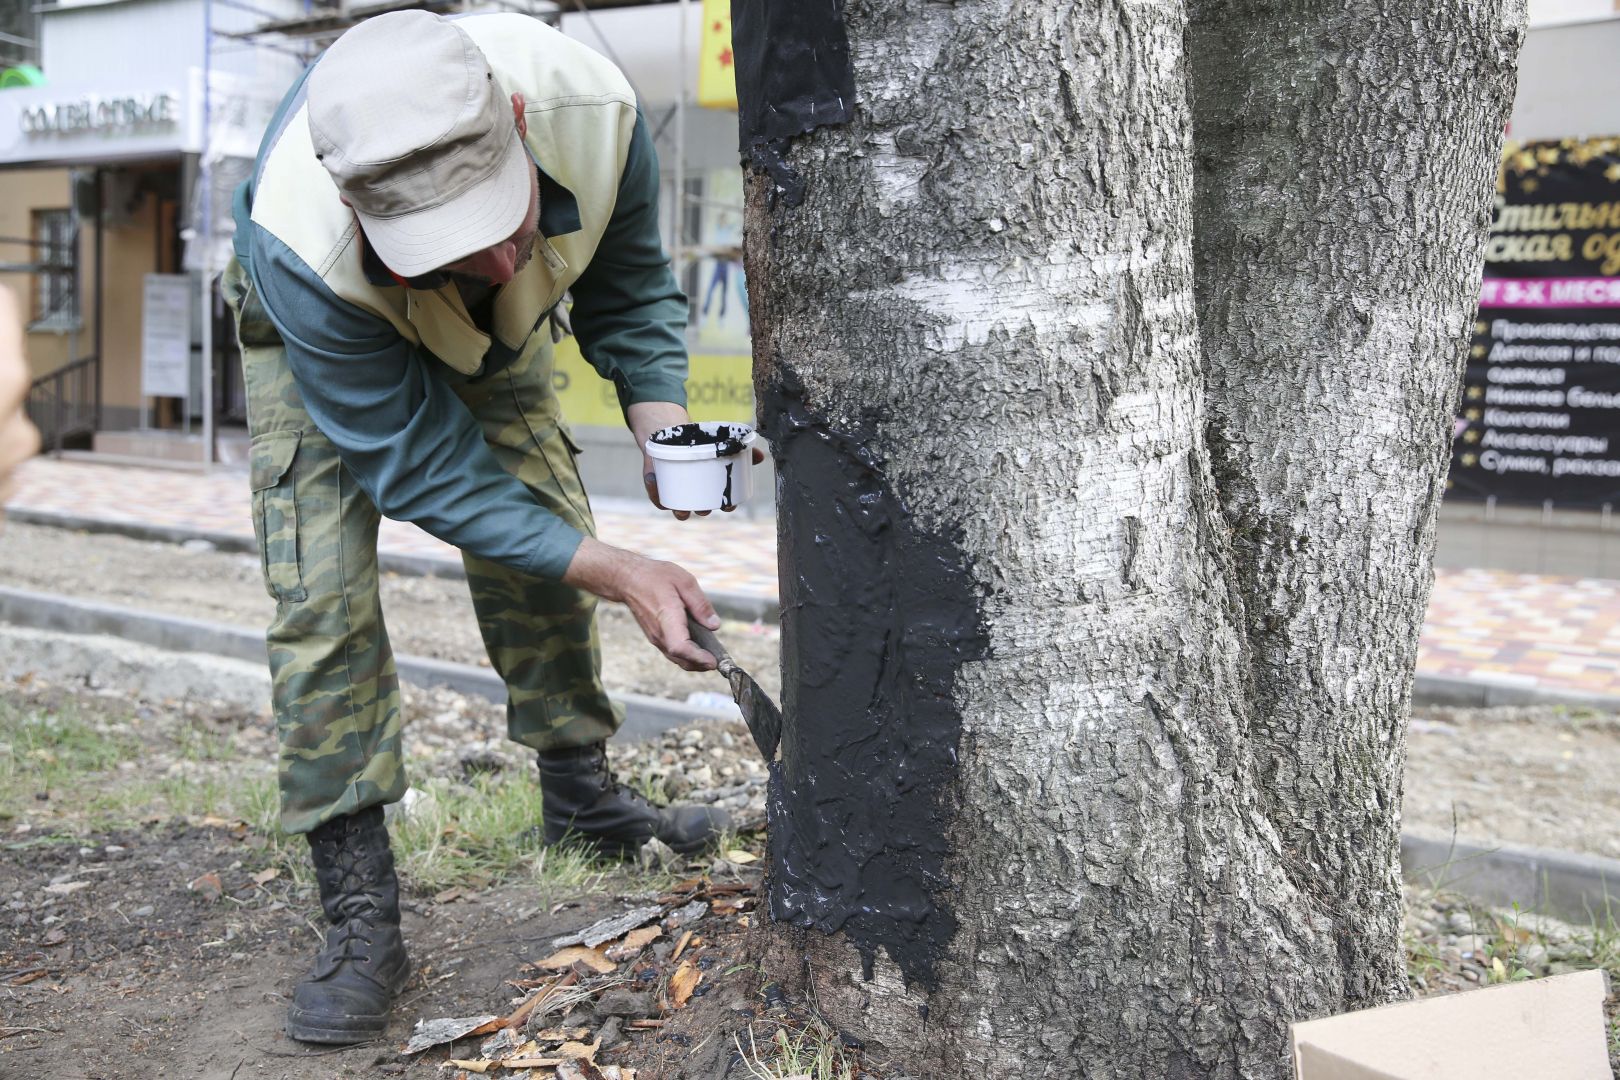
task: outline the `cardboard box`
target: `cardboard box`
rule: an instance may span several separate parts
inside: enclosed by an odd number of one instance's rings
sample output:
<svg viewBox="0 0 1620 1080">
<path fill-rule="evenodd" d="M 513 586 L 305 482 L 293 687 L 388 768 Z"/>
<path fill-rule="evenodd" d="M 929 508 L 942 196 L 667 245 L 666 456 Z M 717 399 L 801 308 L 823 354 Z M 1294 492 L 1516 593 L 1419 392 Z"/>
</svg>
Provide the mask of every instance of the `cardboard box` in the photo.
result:
<svg viewBox="0 0 1620 1080">
<path fill-rule="evenodd" d="M 1608 985 L 1604 971 L 1594 970 L 1508 984 L 1357 1012 L 1291 1025 L 1295 1080 L 1612 1080 L 1603 1007 Z"/>
</svg>

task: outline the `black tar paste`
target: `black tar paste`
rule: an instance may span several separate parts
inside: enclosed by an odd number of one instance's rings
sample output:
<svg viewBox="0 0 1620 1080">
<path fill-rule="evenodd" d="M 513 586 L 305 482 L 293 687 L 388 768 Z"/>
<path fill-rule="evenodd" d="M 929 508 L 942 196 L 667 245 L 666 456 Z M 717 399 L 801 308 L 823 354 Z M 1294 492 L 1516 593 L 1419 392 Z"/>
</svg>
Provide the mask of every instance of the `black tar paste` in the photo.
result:
<svg viewBox="0 0 1620 1080">
<path fill-rule="evenodd" d="M 735 59 L 741 153 L 752 167 L 770 174 L 787 206 L 799 205 L 805 182 L 783 159 L 791 139 L 819 127 L 847 123 L 855 113 L 854 76 L 843 18 L 843 0 L 732 0 L 732 40 Z"/>
<path fill-rule="evenodd" d="M 714 445 L 716 457 L 726 457 L 738 454 L 744 449 L 744 442 L 751 430 L 747 425 L 717 424 L 713 433 L 706 431 L 700 423 L 692 422 L 660 429 L 652 433 L 649 442 L 664 446 L 697 446 Z"/>
<path fill-rule="evenodd" d="M 958 925 L 950 909 L 946 830 L 956 783 L 961 722 L 952 691 L 960 665 L 988 655 L 980 601 L 957 537 L 923 532 L 889 481 L 869 431 L 835 431 L 807 407 L 800 380 L 780 366 L 781 382 L 769 389 L 761 411 L 777 462 L 781 572 L 785 731 L 782 758 L 772 766 L 769 800 L 770 904 L 775 920 L 830 933 L 841 930 L 863 955 L 868 979 L 877 949 L 885 949 L 909 983 L 935 987 L 935 965 Z"/>
</svg>

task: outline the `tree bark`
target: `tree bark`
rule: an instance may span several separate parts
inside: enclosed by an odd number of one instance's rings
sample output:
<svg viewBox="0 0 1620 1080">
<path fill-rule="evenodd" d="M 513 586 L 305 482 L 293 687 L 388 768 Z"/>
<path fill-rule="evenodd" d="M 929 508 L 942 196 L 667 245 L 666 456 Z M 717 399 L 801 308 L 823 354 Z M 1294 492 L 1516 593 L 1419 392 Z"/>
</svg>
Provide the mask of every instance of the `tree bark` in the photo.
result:
<svg viewBox="0 0 1620 1080">
<path fill-rule="evenodd" d="M 1303 421 L 1329 412 L 1320 336 L 1265 412 L 1231 404 L 1269 391 L 1269 363 L 1250 363 L 1242 303 L 1266 304 L 1265 289 L 1234 284 L 1236 300 L 1195 289 L 1193 147 L 1181 3 L 852 0 L 844 7 L 859 103 L 851 122 L 801 135 L 750 180 L 746 244 L 761 422 L 777 453 L 786 729 L 772 794 L 770 903 L 778 924 L 770 965 L 779 979 L 808 984 L 825 1014 L 924 1077 L 1193 1077 L 1285 1075 L 1287 1023 L 1399 992 L 1398 891 L 1393 875 L 1402 713 L 1426 590 L 1427 518 L 1461 349 L 1462 282 L 1482 236 L 1492 116 L 1459 117 L 1423 95 L 1367 124 L 1412 161 L 1417 147 L 1461 138 L 1469 168 L 1428 171 L 1396 195 L 1426 209 L 1390 219 L 1387 252 L 1416 251 L 1404 357 L 1419 368 L 1391 388 L 1417 432 L 1362 425 L 1336 465 L 1248 459 L 1230 449 L 1250 424 L 1279 426 L 1262 445 L 1290 450 Z M 1381 597 L 1348 567 L 1289 561 L 1292 550 L 1261 545 L 1274 570 L 1255 570 L 1241 491 L 1284 491 L 1313 508 L 1321 472 L 1353 492 L 1360 461 L 1401 462 L 1405 517 L 1363 513 L 1333 533 L 1347 548 L 1417 553 L 1399 591 L 1323 639 L 1321 606 L 1353 591 Z M 1347 669 L 1325 667 L 1371 631 L 1381 658 L 1336 714 L 1351 730 L 1288 747 Z M 1446 76 L 1483 88 L 1511 35 L 1487 34 L 1456 42 Z M 1275 653 L 1269 598 L 1292 589 L 1302 597 L 1289 646 Z M 1200 207 L 1242 199 L 1238 184 L 1204 177 Z M 1270 106 L 1260 85 L 1229 108 L 1235 120 Z M 1234 313 L 1201 340 L 1196 309 Z M 1348 794 L 1330 784 L 1331 770 L 1354 767 Z M 1199 258 L 1223 267 L 1218 246 L 1199 237 Z M 1289 677 L 1317 689 L 1296 706 Z M 1303 679 L 1295 657 L 1319 657 Z"/>
<path fill-rule="evenodd" d="M 1399 800 L 1415 653 L 1430 590 L 1435 528 L 1470 323 L 1476 312 L 1489 205 L 1525 22 L 1524 0 L 1431 0 L 1397 9 L 1374 0 L 1190 0 L 1189 57 L 1197 167 L 1194 224 L 1198 307 L 1208 407 L 1207 438 L 1223 511 L 1233 539 L 1250 654 L 1249 725 L 1267 815 L 1282 839 L 1291 878 L 1332 925 L 1341 952 L 1343 1007 L 1372 1005 L 1407 992 L 1400 952 Z"/>
</svg>

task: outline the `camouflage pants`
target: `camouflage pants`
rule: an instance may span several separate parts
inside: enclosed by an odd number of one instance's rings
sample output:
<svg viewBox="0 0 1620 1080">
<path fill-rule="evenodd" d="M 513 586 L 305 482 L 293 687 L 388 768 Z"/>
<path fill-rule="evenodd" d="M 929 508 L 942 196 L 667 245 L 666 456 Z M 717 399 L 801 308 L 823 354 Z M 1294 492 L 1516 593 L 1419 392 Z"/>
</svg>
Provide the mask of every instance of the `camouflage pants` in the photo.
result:
<svg viewBox="0 0 1620 1080">
<path fill-rule="evenodd" d="M 331 818 L 401 798 L 406 788 L 399 684 L 379 602 L 377 552 L 380 514 L 308 415 L 291 375 L 280 338 L 240 266 L 233 259 L 222 288 L 236 315 L 249 403 L 253 515 L 267 589 L 278 605 L 267 635 L 274 712 L 280 741 L 279 768 L 283 828 L 305 833 Z M 509 737 L 536 750 L 579 746 L 610 737 L 623 719 L 602 687 L 593 595 L 463 555 L 476 615 L 492 665 L 507 685 Z M 551 385 L 551 347 L 546 331 L 509 370 L 457 389 L 499 461 L 545 506 L 588 535 L 594 535 L 593 519 Z"/>
</svg>

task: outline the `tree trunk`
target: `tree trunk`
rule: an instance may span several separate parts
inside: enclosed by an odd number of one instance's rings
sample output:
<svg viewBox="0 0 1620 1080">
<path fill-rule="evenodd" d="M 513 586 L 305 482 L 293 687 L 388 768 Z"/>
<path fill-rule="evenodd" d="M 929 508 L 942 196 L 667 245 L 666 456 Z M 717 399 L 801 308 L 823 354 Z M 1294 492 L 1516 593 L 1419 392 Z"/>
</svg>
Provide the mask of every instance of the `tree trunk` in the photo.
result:
<svg viewBox="0 0 1620 1080">
<path fill-rule="evenodd" d="M 1243 305 L 1272 303 L 1270 282 L 1197 292 L 1200 310 L 1223 313 L 1202 345 L 1195 311 L 1193 150 L 1181 3 L 1038 3 L 851 0 L 845 8 L 858 105 L 849 121 L 786 141 L 781 127 L 754 141 L 746 242 L 761 419 L 777 457 L 786 729 L 772 791 L 770 904 L 778 925 L 770 966 L 784 981 L 810 982 L 823 1013 L 924 1077 L 1284 1076 L 1287 1022 L 1400 992 L 1394 864 L 1404 701 L 1424 602 L 1432 502 L 1459 355 L 1466 280 L 1482 235 L 1491 132 L 1500 131 L 1500 26 L 1437 46 L 1427 37 L 1462 0 L 1428 0 L 1436 15 L 1407 36 L 1375 39 L 1392 61 L 1448 60 L 1412 84 L 1491 92 L 1470 117 L 1418 90 L 1353 130 L 1383 139 L 1397 162 L 1444 144 L 1448 161 L 1390 190 L 1417 209 L 1381 213 L 1390 234 L 1354 250 L 1413 254 L 1402 280 L 1405 379 L 1385 380 L 1413 431 L 1368 424 L 1339 437 L 1341 456 L 1286 462 L 1303 419 L 1330 417 L 1328 355 L 1321 338 L 1349 331 L 1327 318 L 1306 358 L 1280 375 Z M 1417 560 L 1374 590 L 1350 566 L 1292 561 L 1296 549 L 1243 535 L 1245 507 L 1274 528 L 1286 503 L 1334 523 L 1334 544 Z M 1256 156 L 1212 105 L 1198 116 L 1234 131 L 1203 177 L 1201 208 L 1239 203 Z M 1334 510 L 1338 491 L 1365 493 L 1361 461 L 1389 473 L 1410 516 Z M 784 114 L 754 99 L 747 54 L 782 45 L 757 33 L 738 3 L 739 88 L 745 119 Z M 1352 594 L 1378 597 L 1324 637 L 1322 608 Z M 1198 252 L 1220 274 L 1248 273 L 1214 231 Z M 1323 144 L 1344 138 L 1346 97 L 1328 94 Z M 1238 116 L 1269 112 L 1259 79 L 1228 107 Z M 1290 54 L 1253 63 L 1308 65 L 1317 43 L 1301 32 Z M 1342 278 L 1329 262 L 1296 272 L 1329 292 Z M 1280 202 L 1326 198 L 1266 174 Z M 1314 235 L 1277 249 L 1281 260 L 1319 257 Z M 1360 644 L 1380 657 L 1371 667 L 1339 658 Z M 1343 737 L 1290 742 L 1339 722 Z M 1369 685 L 1345 690 L 1347 662 Z M 1297 615 L 1270 597 L 1300 596 Z M 1353 769 L 1343 793 L 1327 778 Z"/>
<path fill-rule="evenodd" d="M 1320 0 L 1279 5 L 1251 0 L 1192 0 L 1188 45 L 1196 153 L 1195 262 L 1212 468 L 1234 547 L 1250 654 L 1249 726 L 1266 815 L 1281 837 L 1290 875 L 1339 940 L 1346 1007 L 1378 1003 L 1405 994 L 1399 866 L 1399 797 L 1417 641 L 1430 591 L 1435 528 L 1470 325 L 1477 307 L 1489 203 L 1525 20 L 1523 0 L 1432 0 L 1395 9 L 1379 0 Z"/>
</svg>

